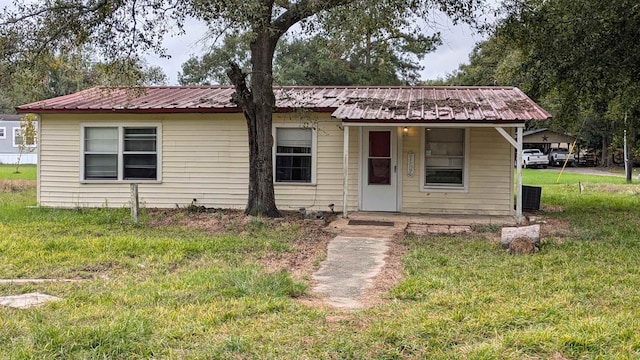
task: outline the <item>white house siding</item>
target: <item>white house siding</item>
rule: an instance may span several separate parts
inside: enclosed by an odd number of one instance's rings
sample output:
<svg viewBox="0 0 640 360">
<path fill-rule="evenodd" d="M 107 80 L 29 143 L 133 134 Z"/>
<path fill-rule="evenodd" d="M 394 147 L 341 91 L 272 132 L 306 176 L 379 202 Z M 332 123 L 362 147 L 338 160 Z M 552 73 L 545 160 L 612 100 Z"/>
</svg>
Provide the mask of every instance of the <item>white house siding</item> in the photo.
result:
<svg viewBox="0 0 640 360">
<path fill-rule="evenodd" d="M 139 123 L 160 124 L 162 128 L 161 152 L 162 166 L 161 171 L 162 181 L 158 183 L 140 183 L 139 188 L 140 200 L 143 206 L 166 208 L 187 206 L 195 198 L 200 205 L 232 208 L 241 206 L 246 199 L 247 166 L 246 133 L 243 120 L 235 115 L 207 115 L 203 114 L 169 115 L 134 115 L 126 114 L 110 115 L 43 115 L 41 123 L 39 204 L 46 206 L 75 207 L 92 207 L 99 206 L 120 207 L 128 205 L 130 198 L 130 185 L 126 183 L 80 183 L 80 150 L 81 128 L 82 123 L 101 124 L 114 124 Z M 234 199 L 238 193 L 244 199 Z"/>
<path fill-rule="evenodd" d="M 317 142 L 316 181 L 315 185 L 302 185 L 276 184 L 275 189 L 277 206 L 282 210 L 297 210 L 301 208 L 314 209 L 325 211 L 329 210 L 328 205 L 333 203 L 336 211 L 342 211 L 343 195 L 343 131 L 340 126 L 340 121 L 330 118 L 328 114 L 316 114 L 302 115 L 306 118 L 302 120 L 294 115 L 279 114 L 274 117 L 274 126 L 281 124 L 302 124 L 313 127 Z M 355 180 L 349 182 L 354 185 L 353 194 L 349 199 L 350 208 L 355 210 L 357 206 L 357 184 Z M 357 172 L 357 155 L 353 164 L 353 171 Z"/>
<path fill-rule="evenodd" d="M 197 204 L 209 207 L 242 208 L 246 205 L 248 180 L 248 159 L 246 123 L 241 114 L 185 114 L 163 115 L 121 114 L 65 115 L 43 114 L 41 124 L 40 153 L 38 201 L 40 205 L 58 207 L 92 207 L 99 206 L 120 207 L 128 205 L 130 198 L 130 187 L 128 183 L 80 183 L 80 145 L 82 123 L 107 123 L 118 124 L 150 122 L 162 125 L 161 153 L 162 165 L 162 181 L 158 183 L 141 183 L 139 187 L 140 201 L 146 207 L 170 208 L 189 205 L 193 199 L 197 199 Z M 339 123 L 326 114 L 312 120 L 317 132 L 317 185 L 276 185 L 276 198 L 278 207 L 283 210 L 297 209 L 301 207 L 328 210 L 328 204 L 333 203 L 338 211 L 342 206 L 342 184 L 343 180 L 342 159 L 342 130 L 338 127 Z M 357 205 L 357 156 L 353 154 L 351 162 L 353 176 L 351 182 L 354 186 L 350 200 L 354 210 Z M 288 123 L 302 123 L 293 114 L 274 117 L 274 125 Z"/>
<path fill-rule="evenodd" d="M 421 175 L 420 171 L 424 160 L 421 154 L 421 143 L 422 139 L 421 128 L 412 128 L 408 136 L 403 141 L 403 167 L 402 211 L 410 213 L 455 214 L 513 215 L 513 209 L 513 169 L 513 151 L 510 144 L 493 128 L 470 128 L 469 159 L 469 184 L 467 192 L 435 192 L 421 191 Z M 407 155 L 410 151 L 415 154 L 415 172 L 413 177 L 407 176 Z"/>
<path fill-rule="evenodd" d="M 241 209 L 246 205 L 248 180 L 248 157 L 246 124 L 242 114 L 169 114 L 165 115 L 123 114 L 77 115 L 45 114 L 41 116 L 39 152 L 38 201 L 40 205 L 56 207 L 94 207 L 99 206 L 120 207 L 129 205 L 130 187 L 128 183 L 80 183 L 80 145 L 82 123 L 126 124 L 131 122 L 160 124 L 162 128 L 161 144 L 162 182 L 139 184 L 140 202 L 147 207 L 171 208 L 190 204 L 193 199 L 197 199 L 197 204 L 212 207 Z M 511 215 L 513 210 L 513 150 L 494 128 L 470 128 L 469 192 L 424 192 L 420 190 L 422 158 L 420 128 L 414 127 L 402 143 L 402 212 L 414 213 L 473 214 Z M 277 206 L 282 210 L 296 210 L 302 207 L 326 211 L 332 202 L 338 211 L 342 210 L 343 189 L 343 131 L 339 120 L 331 119 L 328 114 L 303 115 L 304 121 L 293 113 L 274 116 L 274 126 L 281 124 L 292 125 L 306 123 L 316 128 L 316 183 L 308 185 L 275 184 Z M 360 179 L 360 132 L 358 127 L 351 127 L 349 134 L 349 174 L 348 207 L 351 212 L 358 209 L 358 186 Z M 410 151 L 415 154 L 415 173 L 413 177 L 407 176 L 407 155 Z"/>
</svg>

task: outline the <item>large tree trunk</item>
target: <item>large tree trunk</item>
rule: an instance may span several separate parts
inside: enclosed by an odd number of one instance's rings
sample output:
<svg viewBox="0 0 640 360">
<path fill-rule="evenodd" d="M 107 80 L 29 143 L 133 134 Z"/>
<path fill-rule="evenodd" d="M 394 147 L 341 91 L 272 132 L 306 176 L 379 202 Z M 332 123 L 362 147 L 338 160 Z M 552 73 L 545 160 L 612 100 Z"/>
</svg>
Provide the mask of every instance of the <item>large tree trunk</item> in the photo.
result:
<svg viewBox="0 0 640 360">
<path fill-rule="evenodd" d="M 606 135 L 603 135 L 602 137 L 601 158 L 601 162 L 600 166 L 605 167 L 610 167 L 612 163 L 612 159 L 609 153 L 609 148 Z"/>
<path fill-rule="evenodd" d="M 272 127 L 272 117 L 275 106 L 275 97 L 273 91 L 272 62 L 277 40 L 270 35 L 268 29 L 257 35 L 256 39 L 251 43 L 251 58 L 252 68 L 251 81 L 249 86 L 250 96 L 246 98 L 246 103 L 242 104 L 247 122 L 249 145 L 249 176 L 248 199 L 245 213 L 253 215 L 265 215 L 271 217 L 279 217 L 280 213 L 276 206 L 273 182 L 273 169 L 272 148 L 273 144 Z M 235 89 L 239 90 L 237 84 Z"/>
</svg>

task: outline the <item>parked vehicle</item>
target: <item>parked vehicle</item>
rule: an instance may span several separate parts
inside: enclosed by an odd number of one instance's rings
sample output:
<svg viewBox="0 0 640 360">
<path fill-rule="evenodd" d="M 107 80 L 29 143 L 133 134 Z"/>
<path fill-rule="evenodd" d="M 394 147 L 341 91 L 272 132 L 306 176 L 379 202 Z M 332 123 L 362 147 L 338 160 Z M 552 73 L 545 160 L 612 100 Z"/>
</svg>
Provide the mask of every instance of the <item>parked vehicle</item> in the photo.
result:
<svg viewBox="0 0 640 360">
<path fill-rule="evenodd" d="M 522 160 L 523 164 L 522 164 L 524 168 L 538 167 L 547 168 L 549 161 L 547 155 L 544 155 L 540 150 L 536 149 L 525 149 L 522 153 Z"/>
<path fill-rule="evenodd" d="M 575 158 L 574 154 L 569 154 L 568 149 L 564 148 L 555 148 L 550 151 L 548 155 L 548 164 L 551 166 L 562 166 L 569 157 L 567 164 L 569 166 L 575 166 Z"/>
<path fill-rule="evenodd" d="M 597 157 L 595 153 L 591 151 L 586 151 L 582 150 L 579 154 L 577 161 L 577 165 L 580 166 L 596 166 L 597 164 Z"/>
</svg>

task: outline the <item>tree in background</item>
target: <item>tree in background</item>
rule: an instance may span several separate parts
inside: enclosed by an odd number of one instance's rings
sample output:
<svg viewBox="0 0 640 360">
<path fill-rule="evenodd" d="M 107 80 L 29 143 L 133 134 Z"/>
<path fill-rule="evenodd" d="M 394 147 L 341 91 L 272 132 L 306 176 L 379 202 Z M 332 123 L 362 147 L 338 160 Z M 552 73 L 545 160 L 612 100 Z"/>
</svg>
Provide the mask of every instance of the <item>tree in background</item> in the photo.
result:
<svg viewBox="0 0 640 360">
<path fill-rule="evenodd" d="M 438 9 L 456 21 L 472 19 L 482 0 L 367 0 L 363 1 L 347 0 L 242 0 L 185 1 L 171 0 L 125 0 L 114 2 L 84 0 L 46 0 L 33 3 L 18 2 L 15 10 L 5 10 L 0 17 L 0 45 L 9 43 L 20 44 L 2 49 L 0 59 L 15 57 L 37 58 L 43 49 L 77 48 L 89 44 L 105 59 L 126 60 L 147 52 L 155 52 L 166 56 L 161 40 L 172 29 L 181 29 L 188 16 L 205 21 L 214 37 L 243 36 L 248 40 L 249 52 L 247 71 L 236 61 L 229 61 L 226 73 L 235 89 L 233 100 L 243 111 L 246 119 L 249 143 L 249 180 L 247 213 L 276 216 L 280 214 L 275 204 L 272 161 L 272 115 L 275 104 L 273 62 L 278 42 L 295 24 L 305 31 L 312 31 L 316 28 L 331 29 L 336 33 L 345 32 L 344 40 L 349 45 L 356 38 L 372 47 L 382 47 L 400 34 L 421 34 L 429 14 Z M 375 8 L 376 17 L 360 17 L 361 11 Z M 363 61 L 374 64 L 375 59 L 364 53 Z M 388 34 L 385 29 L 395 29 Z M 344 20 L 329 23 L 333 19 Z"/>
<path fill-rule="evenodd" d="M 600 147 L 604 166 L 608 164 L 611 158 L 608 153 L 611 148 L 621 146 L 622 129 L 626 129 L 633 135 L 640 122 L 640 101 L 637 96 L 640 84 L 640 3 L 632 0 L 612 0 L 608 1 L 592 0 L 575 1 L 569 0 L 514 0 L 505 2 L 503 13 L 507 15 L 498 22 L 490 39 L 478 45 L 470 57 L 470 63 L 463 65 L 453 74 L 446 79 L 448 84 L 482 85 L 502 85 L 517 86 L 555 115 L 550 125 L 555 129 L 574 133 L 587 140 L 590 147 Z"/>
<path fill-rule="evenodd" d="M 406 85 L 417 84 L 420 79 L 419 71 L 423 69 L 419 62 L 426 54 L 433 51 L 441 42 L 440 33 L 433 31 L 429 35 L 408 31 L 410 18 L 399 20 L 387 2 L 376 2 L 373 7 L 370 3 L 363 4 L 357 3 L 345 4 L 343 11 L 326 13 L 318 28 L 310 35 L 295 34 L 281 39 L 276 48 L 274 58 L 274 83 L 281 85 L 335 85 L 339 86 L 356 85 Z M 183 64 L 183 70 L 179 75 L 179 82 L 183 85 L 196 85 L 229 84 L 229 79 L 225 74 L 229 61 L 237 63 L 244 71 L 248 71 L 249 47 L 249 38 L 243 35 L 236 37 L 226 37 L 222 44 L 211 49 L 210 53 L 197 57 L 193 57 Z M 345 24 L 338 27 L 333 24 Z"/>
<path fill-rule="evenodd" d="M 564 127 L 581 136 L 589 129 L 597 129 L 601 138 L 602 159 L 608 159 L 609 144 L 626 129 L 631 130 L 637 127 L 639 106 L 637 94 L 640 77 L 640 3 L 632 0 L 611 0 L 607 1 L 587 0 L 578 2 L 566 0 L 530 1 L 518 2 L 498 30 L 509 38 L 526 56 L 521 68 L 527 69 L 532 79 L 531 91 L 534 96 L 542 97 L 554 94 L 559 105 L 556 115 L 563 123 Z M 628 120 L 624 125 L 625 113 Z M 587 124 L 593 121 L 597 124 Z"/>
<path fill-rule="evenodd" d="M 121 74 L 129 74 L 137 79 L 137 85 L 165 84 L 167 80 L 166 76 L 159 67 L 149 67 L 141 60 L 132 59 L 116 62 L 98 61 L 93 58 L 91 49 L 84 47 L 71 52 L 65 50 L 54 52 L 45 49 L 34 59 L 6 59 L 0 63 L 0 113 L 13 113 L 15 106 L 31 102 L 69 94 L 99 85 L 118 85 L 125 79 Z"/>
</svg>

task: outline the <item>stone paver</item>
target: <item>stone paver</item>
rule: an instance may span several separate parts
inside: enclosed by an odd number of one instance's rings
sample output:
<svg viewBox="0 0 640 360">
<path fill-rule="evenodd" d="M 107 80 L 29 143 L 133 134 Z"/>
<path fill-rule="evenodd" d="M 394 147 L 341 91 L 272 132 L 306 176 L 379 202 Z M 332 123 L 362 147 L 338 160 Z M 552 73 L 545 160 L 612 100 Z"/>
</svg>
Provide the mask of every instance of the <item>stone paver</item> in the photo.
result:
<svg viewBox="0 0 640 360">
<path fill-rule="evenodd" d="M 35 284 L 39 283 L 60 282 L 79 282 L 86 281 L 86 279 L 0 279 L 0 284 L 14 284 L 12 285 L 21 284 Z"/>
<path fill-rule="evenodd" d="M 413 233 L 420 236 L 429 235 L 441 235 L 468 234 L 472 232 L 471 226 L 465 225 L 451 225 L 429 224 L 420 224 L 412 223 L 408 225 L 406 232 Z"/>
<path fill-rule="evenodd" d="M 28 293 L 26 294 L 16 295 L 0 297 L 0 305 L 20 309 L 27 309 L 33 307 L 40 306 L 45 303 L 51 301 L 58 301 L 62 299 L 54 296 L 40 293 Z"/>
</svg>

